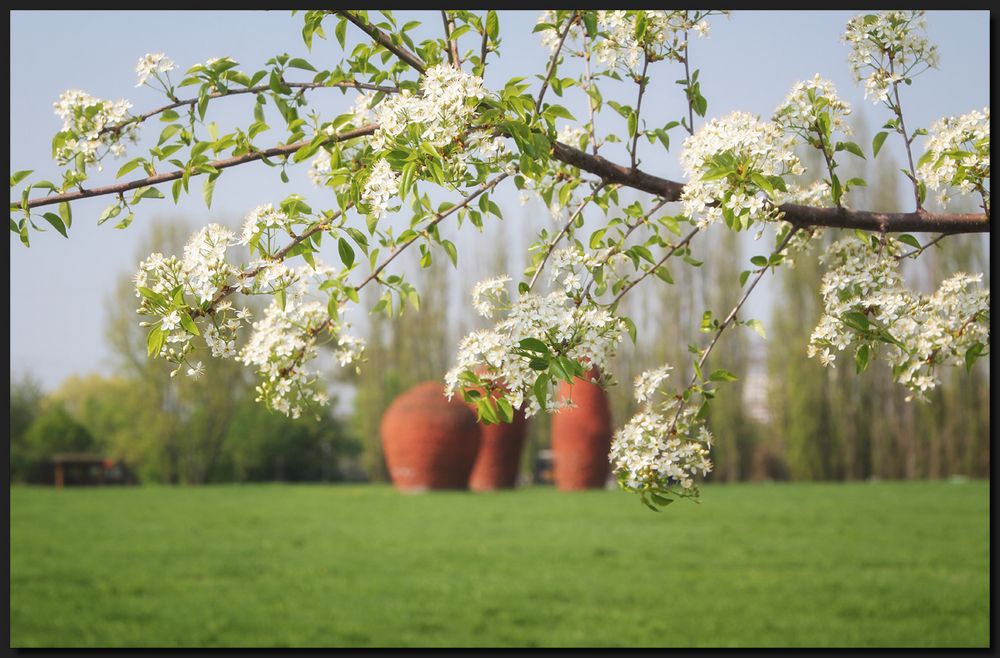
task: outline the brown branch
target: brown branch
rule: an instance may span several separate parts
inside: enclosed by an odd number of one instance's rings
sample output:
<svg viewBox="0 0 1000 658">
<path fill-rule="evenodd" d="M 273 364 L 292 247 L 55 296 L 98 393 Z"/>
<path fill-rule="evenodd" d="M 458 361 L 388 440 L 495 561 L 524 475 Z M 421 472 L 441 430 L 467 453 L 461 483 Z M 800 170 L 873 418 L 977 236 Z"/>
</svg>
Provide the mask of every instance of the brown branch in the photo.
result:
<svg viewBox="0 0 1000 658">
<path fill-rule="evenodd" d="M 185 170 L 177 170 L 123 183 L 97 188 L 83 189 L 76 192 L 58 194 L 28 200 L 27 207 L 32 208 L 104 195 L 119 194 L 130 190 L 180 179 L 184 176 Z M 205 163 L 216 169 L 224 169 L 271 157 L 286 156 L 311 143 L 312 139 L 291 144 L 283 145 L 230 158 Z M 323 142 L 325 144 L 334 143 L 373 134 L 379 128 L 374 123 L 356 129 L 336 134 Z M 204 173 L 199 171 L 192 171 L 189 175 L 193 177 Z M 13 207 L 20 207 L 20 204 L 13 203 Z"/>
<path fill-rule="evenodd" d="M 417 56 L 406 49 L 393 43 L 388 35 L 381 30 L 367 22 L 364 18 L 350 11 L 344 10 L 336 10 L 335 13 L 344 17 L 353 23 L 366 33 L 374 40 L 423 75 L 426 70 L 426 66 Z"/>
<path fill-rule="evenodd" d="M 985 214 L 963 213 L 930 213 L 923 210 L 905 213 L 892 213 L 829 207 L 816 207 L 793 204 L 781 204 L 778 208 L 784 214 L 783 219 L 797 227 L 821 226 L 833 228 L 854 228 L 867 231 L 891 232 L 990 233 L 990 217 Z M 606 180 L 662 197 L 670 201 L 680 200 L 684 184 L 648 174 L 636 168 L 625 167 L 611 162 L 600 156 L 592 155 L 556 141 L 553 145 L 552 154 L 557 160 L 597 175 Z"/>
<path fill-rule="evenodd" d="M 891 213 L 831 207 L 816 207 L 793 204 L 783 204 L 777 207 L 785 215 L 781 218 L 799 228 L 818 226 L 834 228 L 851 228 L 881 233 L 902 232 L 930 232 L 952 234 L 990 232 L 990 215 L 973 213 L 931 213 L 924 210 L 905 213 Z M 680 200 L 684 188 L 683 184 L 646 173 L 638 169 L 616 164 L 598 155 L 593 155 L 559 142 L 554 142 L 551 153 L 555 159 L 598 176 L 604 181 L 635 189 L 658 196 L 669 202 Z M 118 193 L 182 178 L 184 171 L 175 171 L 125 183 L 32 199 L 28 200 L 28 208 L 32 208 L 85 198 Z M 208 163 L 218 169 L 228 168 L 264 158 L 290 154 L 310 142 L 305 141 Z M 337 142 L 373 134 L 378 127 L 375 123 L 332 136 L 326 143 Z M 21 205 L 15 202 L 11 204 L 15 209 Z M 192 177 L 201 172 L 191 172 Z"/>
</svg>

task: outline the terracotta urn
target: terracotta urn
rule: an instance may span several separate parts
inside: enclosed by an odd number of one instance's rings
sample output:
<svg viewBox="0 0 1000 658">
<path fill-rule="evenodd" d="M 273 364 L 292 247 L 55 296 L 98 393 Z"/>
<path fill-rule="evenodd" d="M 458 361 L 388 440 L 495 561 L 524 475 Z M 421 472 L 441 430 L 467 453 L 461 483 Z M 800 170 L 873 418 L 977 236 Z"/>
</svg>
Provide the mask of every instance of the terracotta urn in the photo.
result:
<svg viewBox="0 0 1000 658">
<path fill-rule="evenodd" d="M 576 490 L 603 487 L 610 471 L 609 456 L 613 431 L 609 401 L 603 388 L 587 379 L 575 378 L 571 385 L 561 381 L 558 393 L 558 399 L 571 399 L 575 404 L 575 408 L 565 408 L 555 413 L 552 419 L 552 445 L 555 483 L 560 490 Z M 593 368 L 587 376 L 597 379 L 599 372 Z"/>
<path fill-rule="evenodd" d="M 480 424 L 482 435 L 482 443 L 470 476 L 469 485 L 472 490 L 483 491 L 514 488 L 520 464 L 521 456 L 526 434 L 527 421 L 522 410 L 517 409 L 512 423 Z M 475 404 L 469 407 L 474 409 Z"/>
<path fill-rule="evenodd" d="M 380 427 L 384 456 L 391 479 L 398 490 L 412 492 L 436 489 L 468 489 L 469 476 L 481 445 L 481 432 L 475 416 L 458 395 L 449 400 L 445 397 L 443 385 L 437 381 L 427 381 L 413 387 L 396 398 L 384 413 Z"/>
</svg>

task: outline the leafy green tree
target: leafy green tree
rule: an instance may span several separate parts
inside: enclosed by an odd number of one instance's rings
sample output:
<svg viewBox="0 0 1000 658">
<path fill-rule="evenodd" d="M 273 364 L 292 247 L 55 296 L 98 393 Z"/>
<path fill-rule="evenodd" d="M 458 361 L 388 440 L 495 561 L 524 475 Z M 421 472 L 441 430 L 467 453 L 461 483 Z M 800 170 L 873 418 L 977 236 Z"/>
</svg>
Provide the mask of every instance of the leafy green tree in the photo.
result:
<svg viewBox="0 0 1000 658">
<path fill-rule="evenodd" d="M 26 433 L 25 440 L 28 455 L 27 474 L 27 481 L 42 481 L 46 479 L 49 468 L 48 462 L 55 455 L 61 453 L 90 452 L 101 449 L 99 444 L 86 428 L 80 423 L 60 404 L 49 404 L 33 422 Z"/>
<path fill-rule="evenodd" d="M 10 381 L 10 472 L 11 482 L 24 481 L 27 477 L 31 457 L 26 440 L 27 431 L 39 414 L 44 394 L 39 380 L 30 373 L 24 373 L 16 378 L 12 377 Z"/>
</svg>

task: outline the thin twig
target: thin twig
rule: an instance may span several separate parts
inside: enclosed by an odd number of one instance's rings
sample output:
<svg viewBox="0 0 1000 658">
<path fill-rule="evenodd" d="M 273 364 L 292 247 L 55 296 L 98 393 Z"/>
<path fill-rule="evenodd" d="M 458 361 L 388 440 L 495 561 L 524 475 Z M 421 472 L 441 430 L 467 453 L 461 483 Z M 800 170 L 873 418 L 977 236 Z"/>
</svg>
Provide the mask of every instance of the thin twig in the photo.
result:
<svg viewBox="0 0 1000 658">
<path fill-rule="evenodd" d="M 477 197 L 493 188 L 511 174 L 505 172 L 500 174 L 490 181 L 482 184 L 478 189 L 459 203 L 442 213 L 438 213 L 436 217 L 423 229 L 425 231 L 435 226 L 447 217 L 465 207 Z M 360 290 L 371 281 L 377 279 L 379 274 L 403 251 L 420 237 L 419 232 L 392 251 L 390 256 L 380 264 L 376 268 L 368 277 L 355 287 L 356 292 Z"/>
<path fill-rule="evenodd" d="M 529 290 L 533 288 L 545 265 L 555 247 L 567 233 L 572 225 L 588 203 L 590 203 L 607 183 L 602 180 L 588 197 L 581 202 L 575 211 L 570 217 L 554 240 L 548 246 L 541 262 L 536 269 L 528 285 Z"/>
<path fill-rule="evenodd" d="M 388 35 L 378 28 L 372 25 L 359 15 L 351 11 L 345 10 L 335 10 L 334 13 L 341 15 L 353 23 L 366 33 L 374 40 L 423 75 L 426 70 L 426 65 L 414 54 L 402 46 L 395 45 Z"/>
<path fill-rule="evenodd" d="M 614 255 L 621 252 L 622 247 L 626 242 L 627 238 L 640 226 L 648 222 L 652 215 L 665 205 L 667 201 L 661 199 L 644 215 L 633 224 L 629 225 L 628 228 L 614 248 L 610 248 L 604 259 L 600 263 L 601 266 L 606 265 Z M 591 276 L 581 295 L 581 300 L 588 296 L 589 290 L 595 281 L 595 277 Z"/>
<path fill-rule="evenodd" d="M 898 81 L 892 82 L 895 101 L 893 108 L 898 120 L 898 131 L 904 139 L 909 168 L 909 177 L 914 188 L 915 200 L 915 209 L 919 212 L 922 208 L 920 196 L 919 184 L 916 175 L 911 147 L 912 138 L 908 137 L 903 117 L 898 90 Z M 889 62 L 890 75 L 894 72 L 893 60 L 890 55 Z"/>
<path fill-rule="evenodd" d="M 442 9 L 441 13 L 444 26 L 445 38 L 449 46 L 448 53 L 449 63 L 458 70 L 462 67 L 457 45 L 457 40 L 452 39 L 451 35 L 454 28 L 454 20 L 448 16 L 447 10 Z"/>
<path fill-rule="evenodd" d="M 380 91 L 386 93 L 398 93 L 402 91 L 397 87 L 371 84 L 354 81 L 344 81 L 336 83 L 316 83 L 284 82 L 287 87 L 305 90 L 320 88 L 353 88 L 361 90 Z M 101 129 L 100 134 L 119 131 L 134 123 L 141 123 L 152 117 L 172 109 L 187 105 L 193 105 L 199 102 L 198 98 L 179 100 L 131 118 L 118 124 L 107 126 Z M 269 85 L 261 85 L 256 87 L 218 92 L 208 95 L 208 99 L 213 99 L 243 94 L 264 92 L 272 90 Z"/>
<path fill-rule="evenodd" d="M 717 329 L 712 341 L 703 352 L 686 390 L 692 388 L 699 379 L 699 374 L 705 364 L 709 355 L 725 330 L 732 322 L 764 274 L 769 269 L 768 265 L 760 268 L 747 289 L 722 323 Z M 687 403 L 682 398 L 667 433 L 668 436 L 672 434 L 679 419 L 680 415 Z M 780 254 L 785 248 L 798 229 L 793 227 L 772 254 Z"/>
<path fill-rule="evenodd" d="M 561 51 L 570 30 L 577 18 L 578 12 L 574 10 L 567 23 L 560 37 L 557 47 L 550 60 L 549 65 L 538 96 L 536 101 L 535 110 L 536 114 L 540 112 L 542 101 L 547 90 L 551 78 L 554 73 Z"/>
<path fill-rule="evenodd" d="M 636 122 L 635 133 L 633 136 L 631 151 L 631 166 L 634 170 L 638 163 L 637 154 L 637 146 L 640 133 L 639 126 L 639 121 L 642 102 L 647 82 L 646 74 L 648 69 L 649 61 L 648 55 L 644 53 L 644 60 L 643 69 L 640 77 L 637 104 L 635 112 Z"/>
<path fill-rule="evenodd" d="M 678 243 L 672 246 L 670 250 L 651 268 L 645 271 L 643 275 L 631 282 L 624 288 L 619 293 L 611 303 L 610 306 L 615 307 L 621 299 L 626 294 L 639 283 L 653 273 L 675 253 L 679 249 L 687 245 L 691 240 L 700 230 L 697 226 Z"/>
</svg>

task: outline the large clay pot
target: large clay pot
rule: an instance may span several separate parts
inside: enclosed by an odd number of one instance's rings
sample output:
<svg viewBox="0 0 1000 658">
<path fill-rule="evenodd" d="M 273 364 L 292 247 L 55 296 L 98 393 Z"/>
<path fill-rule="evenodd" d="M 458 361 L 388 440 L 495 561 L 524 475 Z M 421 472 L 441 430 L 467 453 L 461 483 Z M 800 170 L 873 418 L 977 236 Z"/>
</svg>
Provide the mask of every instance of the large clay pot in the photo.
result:
<svg viewBox="0 0 1000 658">
<path fill-rule="evenodd" d="M 484 491 L 510 488 L 514 487 L 519 469 L 522 449 L 524 444 L 527 423 L 524 413 L 520 409 L 515 411 L 512 423 L 481 424 L 482 443 L 469 480 L 470 488 L 477 491 Z"/>
<path fill-rule="evenodd" d="M 559 399 L 570 398 L 576 404 L 575 408 L 565 408 L 555 413 L 552 419 L 552 444 L 555 483 L 560 490 L 574 490 L 604 487 L 610 469 L 609 456 L 613 432 L 609 402 L 603 387 L 577 377 L 571 385 L 561 381 L 558 394 Z M 587 377 L 598 378 L 598 372 L 593 368 Z"/>
<path fill-rule="evenodd" d="M 380 430 L 386 464 L 394 485 L 402 491 L 421 491 L 431 489 L 468 489 L 469 476 L 480 447 L 481 433 L 474 414 L 457 395 L 449 401 L 444 395 L 444 386 L 438 381 L 428 381 L 415 386 L 396 398 L 383 415 Z"/>
</svg>

